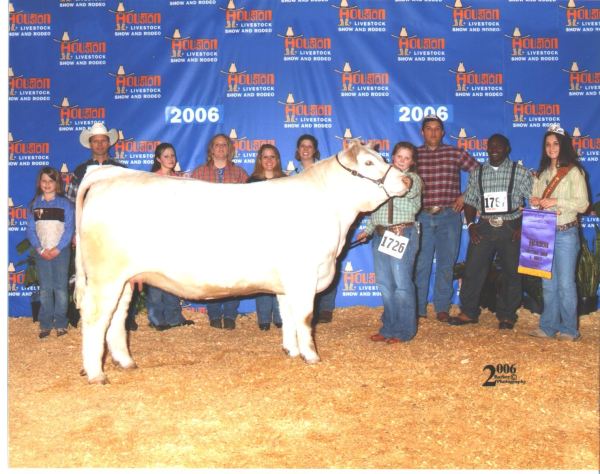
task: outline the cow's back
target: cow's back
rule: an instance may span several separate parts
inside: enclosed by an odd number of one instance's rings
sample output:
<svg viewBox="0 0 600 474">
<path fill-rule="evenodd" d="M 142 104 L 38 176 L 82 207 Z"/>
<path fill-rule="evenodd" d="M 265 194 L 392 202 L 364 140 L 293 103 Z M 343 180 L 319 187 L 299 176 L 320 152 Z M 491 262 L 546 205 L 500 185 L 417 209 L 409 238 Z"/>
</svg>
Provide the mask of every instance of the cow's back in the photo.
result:
<svg viewBox="0 0 600 474">
<path fill-rule="evenodd" d="M 199 299 L 203 292 L 216 292 L 219 287 L 229 290 L 234 287 L 247 294 L 259 291 L 281 291 L 281 268 L 289 271 L 314 262 L 322 262 L 332 249 L 322 248 L 324 240 L 319 234 L 327 223 L 333 228 L 331 218 L 323 219 L 323 212 L 317 212 L 318 194 L 305 180 L 290 178 L 250 184 L 216 184 L 193 180 L 162 177 L 147 173 L 133 173 L 97 183 L 91 188 L 86 198 L 82 219 L 82 249 L 87 258 L 86 271 L 128 279 L 136 275 L 144 275 L 149 283 L 157 272 L 174 281 L 183 281 L 190 289 Z M 201 288 L 193 282 L 209 281 L 212 288 Z M 311 252 L 295 252 L 302 245 L 307 245 Z"/>
</svg>

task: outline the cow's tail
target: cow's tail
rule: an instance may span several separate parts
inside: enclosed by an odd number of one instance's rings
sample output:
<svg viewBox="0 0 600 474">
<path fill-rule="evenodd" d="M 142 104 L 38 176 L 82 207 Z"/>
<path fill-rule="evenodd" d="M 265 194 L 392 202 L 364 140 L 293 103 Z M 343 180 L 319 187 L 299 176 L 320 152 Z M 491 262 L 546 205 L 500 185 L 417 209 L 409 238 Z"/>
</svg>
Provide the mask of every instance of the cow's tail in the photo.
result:
<svg viewBox="0 0 600 474">
<path fill-rule="evenodd" d="M 122 174 L 134 172 L 118 166 L 104 166 L 86 174 L 84 178 L 81 182 L 77 192 L 75 210 L 76 225 L 75 238 L 76 247 L 75 262 L 75 268 L 76 272 L 74 293 L 73 298 L 77 308 L 81 309 L 87 283 L 87 277 L 83 263 L 83 252 L 81 246 L 81 223 L 83 210 L 84 200 L 88 190 L 97 182 Z"/>
</svg>

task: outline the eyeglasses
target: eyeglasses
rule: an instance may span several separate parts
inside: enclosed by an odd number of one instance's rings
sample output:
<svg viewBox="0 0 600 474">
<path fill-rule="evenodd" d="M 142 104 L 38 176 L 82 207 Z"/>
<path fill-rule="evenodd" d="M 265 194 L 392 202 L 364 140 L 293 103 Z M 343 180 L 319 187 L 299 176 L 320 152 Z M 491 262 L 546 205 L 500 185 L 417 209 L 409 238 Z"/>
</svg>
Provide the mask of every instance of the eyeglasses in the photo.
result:
<svg viewBox="0 0 600 474">
<path fill-rule="evenodd" d="M 553 133 L 559 134 L 563 136 L 565 135 L 565 130 L 562 128 L 561 128 L 559 124 L 553 124 L 549 126 L 547 131 Z"/>
</svg>

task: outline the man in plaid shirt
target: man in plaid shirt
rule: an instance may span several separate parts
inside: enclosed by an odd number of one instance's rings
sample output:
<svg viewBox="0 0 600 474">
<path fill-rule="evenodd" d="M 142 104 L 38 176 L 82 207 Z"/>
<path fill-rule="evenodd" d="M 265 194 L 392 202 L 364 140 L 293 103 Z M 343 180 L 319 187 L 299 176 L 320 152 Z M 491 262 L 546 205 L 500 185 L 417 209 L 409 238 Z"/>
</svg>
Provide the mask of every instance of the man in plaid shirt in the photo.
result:
<svg viewBox="0 0 600 474">
<path fill-rule="evenodd" d="M 207 163 L 198 167 L 190 174 L 192 178 L 198 179 L 215 183 L 247 183 L 248 176 L 244 169 L 234 164 L 232 159 L 235 155 L 235 148 L 233 142 L 230 137 L 224 134 L 217 134 L 210 141 L 207 148 Z M 230 330 L 235 329 L 235 321 L 237 316 L 239 304 L 239 300 L 235 298 L 206 303 L 210 326 L 214 328 L 224 328 Z M 218 202 L 214 205 L 218 206 Z"/>
<path fill-rule="evenodd" d="M 451 301 L 453 293 L 453 275 L 454 265 L 458 254 L 462 229 L 461 211 L 463 206 L 463 199 L 460 189 L 460 171 L 470 172 L 480 165 L 464 150 L 442 143 L 444 128 L 442 120 L 434 115 L 427 115 L 422 122 L 422 133 L 425 144 L 418 148 L 418 165 L 417 172 L 424 182 L 423 201 L 422 210 L 418 217 L 422 233 L 421 246 L 416 265 L 417 309 L 420 317 L 426 317 L 430 279 L 434 254 L 436 258 L 436 265 L 433 301 L 438 320 L 444 322 L 448 321 Z"/>
<path fill-rule="evenodd" d="M 525 199 L 532 194 L 533 175 L 521 165 L 509 160 L 510 142 L 504 135 L 494 134 L 488 139 L 487 148 L 489 159 L 483 166 L 471 173 L 464 199 L 464 210 L 470 241 L 460 295 L 461 312 L 458 316 L 450 318 L 449 325 L 461 325 L 478 322 L 480 311 L 479 303 L 481 291 L 495 254 L 498 254 L 503 280 L 496 306 L 496 316 L 499 321 L 499 329 L 513 329 L 517 317 L 516 311 L 520 304 L 522 295 L 521 278 L 517 271 L 520 249 L 522 207 Z M 478 223 L 473 222 L 478 212 L 481 218 Z"/>
</svg>

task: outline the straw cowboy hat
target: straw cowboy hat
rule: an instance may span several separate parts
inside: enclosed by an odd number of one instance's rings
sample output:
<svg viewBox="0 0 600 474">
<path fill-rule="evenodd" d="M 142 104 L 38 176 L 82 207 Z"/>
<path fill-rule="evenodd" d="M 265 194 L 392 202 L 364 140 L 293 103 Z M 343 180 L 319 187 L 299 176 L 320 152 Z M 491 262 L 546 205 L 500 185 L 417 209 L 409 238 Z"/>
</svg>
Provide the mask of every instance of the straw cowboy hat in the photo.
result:
<svg viewBox="0 0 600 474">
<path fill-rule="evenodd" d="M 90 144 L 89 141 L 92 136 L 99 135 L 104 135 L 108 137 L 110 146 L 114 145 L 118 140 L 118 133 L 116 129 L 107 130 L 106 126 L 102 123 L 98 122 L 93 124 L 91 128 L 85 129 L 81 132 L 79 139 L 83 147 L 90 148 Z"/>
</svg>

